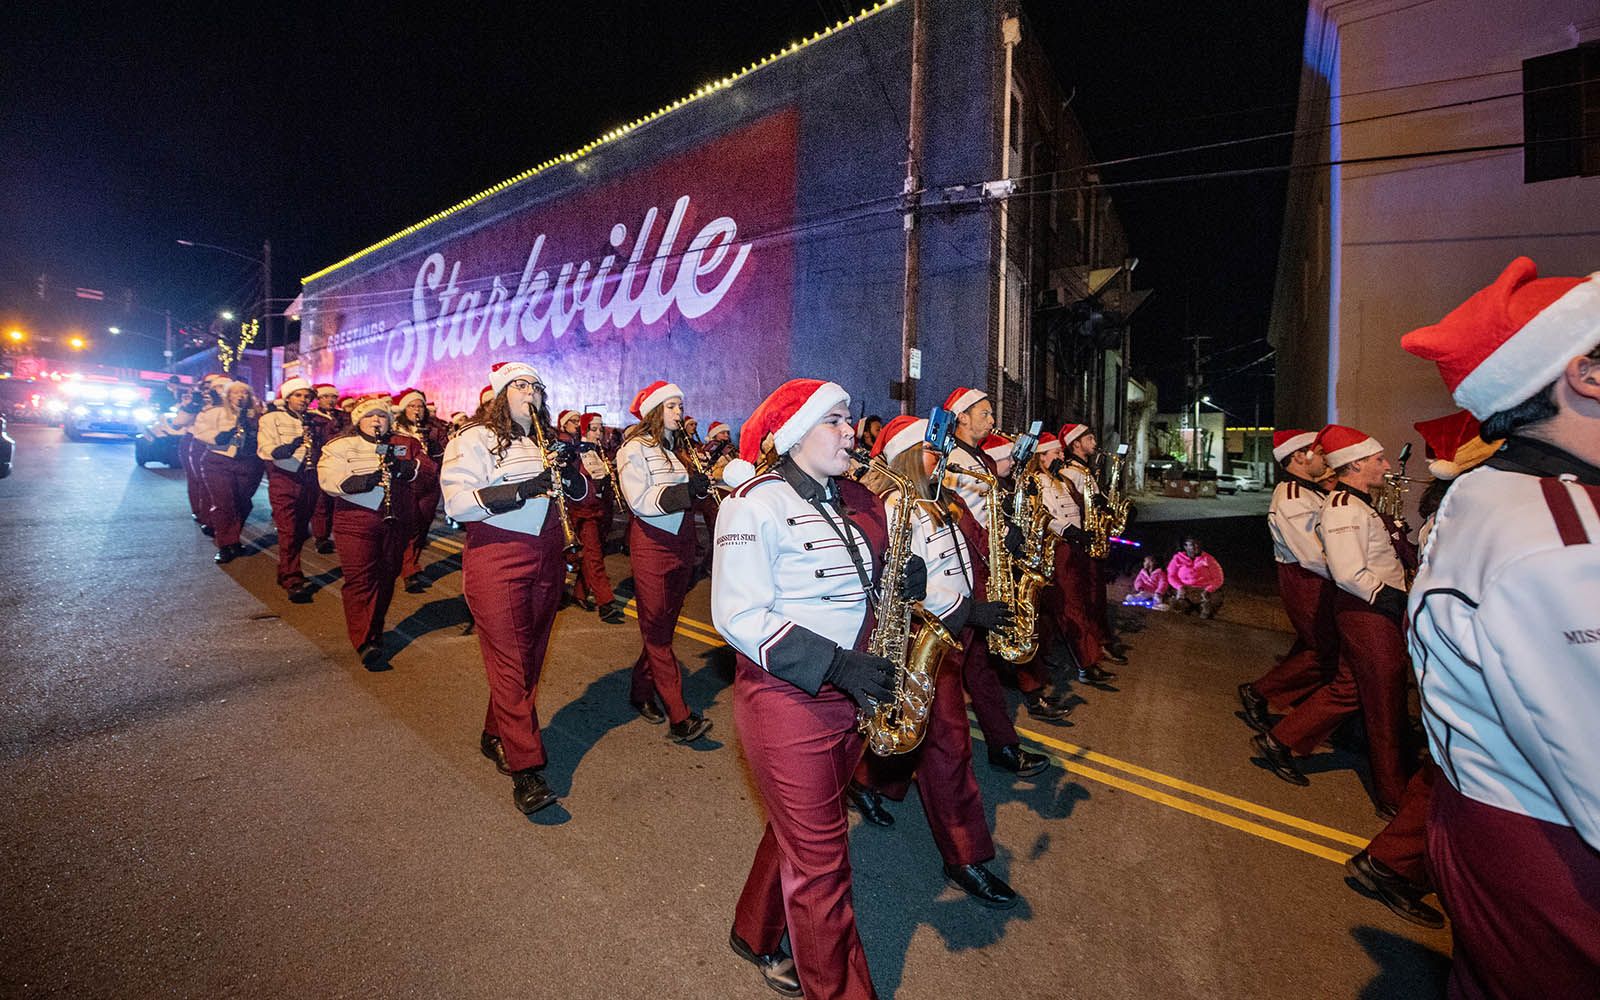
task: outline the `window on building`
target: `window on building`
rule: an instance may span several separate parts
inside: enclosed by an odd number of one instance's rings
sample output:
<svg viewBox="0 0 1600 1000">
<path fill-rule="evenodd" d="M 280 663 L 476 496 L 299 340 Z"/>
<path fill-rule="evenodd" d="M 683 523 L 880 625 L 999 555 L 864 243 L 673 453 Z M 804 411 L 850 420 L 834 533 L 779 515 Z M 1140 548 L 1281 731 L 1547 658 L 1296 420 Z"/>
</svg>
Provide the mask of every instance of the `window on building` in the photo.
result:
<svg viewBox="0 0 1600 1000">
<path fill-rule="evenodd" d="M 1600 43 L 1593 43 L 1523 61 L 1525 183 L 1530 183 L 1566 177 L 1600 175 Z"/>
</svg>

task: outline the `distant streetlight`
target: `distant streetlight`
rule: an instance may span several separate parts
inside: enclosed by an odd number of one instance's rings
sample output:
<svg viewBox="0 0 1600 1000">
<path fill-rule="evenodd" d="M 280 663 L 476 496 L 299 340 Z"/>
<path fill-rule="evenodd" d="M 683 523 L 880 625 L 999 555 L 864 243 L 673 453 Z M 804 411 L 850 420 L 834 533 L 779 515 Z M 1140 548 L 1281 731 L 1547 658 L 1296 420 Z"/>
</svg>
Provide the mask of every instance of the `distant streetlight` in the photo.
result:
<svg viewBox="0 0 1600 1000">
<path fill-rule="evenodd" d="M 75 335 L 69 338 L 68 343 L 69 347 L 74 350 L 79 351 L 85 350 L 89 343 L 81 336 Z"/>
<path fill-rule="evenodd" d="M 21 343 L 27 339 L 27 335 L 20 329 L 11 329 L 8 334 L 9 340 L 15 343 Z"/>
<path fill-rule="evenodd" d="M 118 326 L 112 326 L 108 328 L 108 332 L 114 335 L 119 335 L 123 332 Z"/>
<path fill-rule="evenodd" d="M 229 321 L 235 320 L 235 314 L 231 311 L 225 310 L 219 313 L 220 318 Z"/>
</svg>

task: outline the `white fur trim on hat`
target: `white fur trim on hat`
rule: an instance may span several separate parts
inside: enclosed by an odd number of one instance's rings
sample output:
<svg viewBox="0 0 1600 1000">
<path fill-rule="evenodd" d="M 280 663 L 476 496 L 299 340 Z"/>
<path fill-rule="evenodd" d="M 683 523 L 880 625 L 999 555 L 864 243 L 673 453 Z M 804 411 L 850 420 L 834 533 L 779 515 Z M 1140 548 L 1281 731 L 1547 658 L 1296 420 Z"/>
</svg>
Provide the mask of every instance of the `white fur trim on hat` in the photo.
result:
<svg viewBox="0 0 1600 1000">
<path fill-rule="evenodd" d="M 885 463 L 891 462 L 897 457 L 912 447 L 926 439 L 929 421 L 925 418 L 920 418 L 907 424 L 898 430 L 881 448 L 880 455 Z"/>
<path fill-rule="evenodd" d="M 426 402 L 426 398 L 420 390 L 412 389 L 408 389 L 394 401 L 394 408 L 397 410 L 404 410 L 414 398 L 419 401 Z"/>
<path fill-rule="evenodd" d="M 1326 453 L 1325 458 L 1329 467 L 1336 469 L 1367 457 L 1384 452 L 1384 448 L 1377 440 L 1369 436 L 1358 442 L 1332 452 Z"/>
<path fill-rule="evenodd" d="M 774 446 L 779 455 L 785 454 L 791 449 L 836 406 L 842 404 L 849 405 L 850 395 L 838 383 L 825 382 L 816 388 L 801 406 L 774 431 Z"/>
<path fill-rule="evenodd" d="M 280 399 L 285 399 L 294 392 L 303 390 L 311 391 L 313 387 L 306 379 L 296 376 L 286 380 L 279 386 L 278 393 Z"/>
<path fill-rule="evenodd" d="M 706 436 L 707 440 L 714 438 L 717 434 L 726 431 L 731 434 L 731 430 L 728 425 L 720 421 L 713 421 L 706 432 Z"/>
<path fill-rule="evenodd" d="M 1034 454 L 1040 456 L 1061 450 L 1061 445 L 1059 439 L 1052 437 L 1047 440 L 1041 439 L 1035 449 Z"/>
<path fill-rule="evenodd" d="M 955 391 L 946 401 L 946 409 L 955 415 L 959 415 L 979 402 L 987 398 L 987 393 L 981 390 L 969 388 L 963 388 Z"/>
<path fill-rule="evenodd" d="M 1433 459 L 1428 466 L 1429 472 L 1434 479 L 1447 481 L 1452 480 L 1460 475 L 1463 469 L 1454 462 L 1443 459 Z"/>
<path fill-rule="evenodd" d="M 512 381 L 523 378 L 542 384 L 542 380 L 536 370 L 525 362 L 515 361 L 501 364 L 490 371 L 490 384 L 496 396 L 503 392 L 506 386 Z"/>
<path fill-rule="evenodd" d="M 721 476 L 724 483 L 730 487 L 737 488 L 755 477 L 756 469 L 753 464 L 741 458 L 735 458 L 725 464 Z"/>
<path fill-rule="evenodd" d="M 1059 445 L 1064 449 L 1080 437 L 1089 431 L 1088 425 L 1074 424 L 1063 428 L 1063 430 L 1059 437 Z"/>
<path fill-rule="evenodd" d="M 676 397 L 682 398 L 684 394 L 683 390 L 677 385 L 669 381 L 662 384 L 643 398 L 640 403 L 639 412 L 641 420 L 657 407 Z"/>
<path fill-rule="evenodd" d="M 1481 420 L 1524 402 L 1559 376 L 1570 358 L 1584 354 L 1600 342 L 1600 272 L 1595 272 L 1535 315 L 1467 374 L 1458 384 L 1453 395 L 1455 402 Z"/>
<path fill-rule="evenodd" d="M 375 413 L 381 413 L 392 420 L 392 411 L 387 396 L 372 396 L 357 402 L 351 412 L 352 423 L 357 424 L 366 416 Z"/>
<path fill-rule="evenodd" d="M 1281 462 L 1296 452 L 1312 446 L 1316 441 L 1317 433 L 1313 431 L 1308 431 L 1290 438 L 1281 445 L 1273 449 L 1274 460 Z"/>
</svg>

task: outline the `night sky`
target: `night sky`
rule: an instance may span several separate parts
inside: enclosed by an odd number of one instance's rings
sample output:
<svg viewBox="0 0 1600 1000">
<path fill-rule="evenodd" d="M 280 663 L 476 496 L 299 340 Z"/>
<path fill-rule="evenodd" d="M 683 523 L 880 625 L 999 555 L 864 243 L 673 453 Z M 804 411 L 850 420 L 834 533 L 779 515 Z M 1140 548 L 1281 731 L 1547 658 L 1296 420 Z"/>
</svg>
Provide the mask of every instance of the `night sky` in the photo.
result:
<svg viewBox="0 0 1600 1000">
<path fill-rule="evenodd" d="M 263 238 L 272 240 L 275 296 L 293 297 L 300 277 L 461 199 L 856 11 L 838 0 L 766 5 L 713 0 L 654 6 L 593 0 L 583 5 L 519 4 L 501 9 L 435 4 L 436 18 L 398 17 L 391 8 L 247 6 L 197 19 L 157 10 L 21 5 L 8 12 L 8 39 L 0 80 L 0 323 L 29 322 L 41 273 L 58 308 L 86 324 L 117 324 L 127 333 L 95 340 L 101 360 L 160 364 L 161 311 L 200 327 L 221 307 L 245 308 L 260 292 L 256 266 L 225 254 L 178 246 L 180 237 L 259 256 Z M 1287 130 L 1293 125 L 1305 4 L 1262 0 L 1177 5 L 1146 0 L 1096 4 L 1057 0 L 1028 4 L 1029 25 L 1045 42 L 1101 161 Z M 1208 392 L 1249 423 L 1256 389 L 1270 406 L 1269 361 L 1236 375 L 1223 374 L 1263 356 L 1285 189 L 1284 173 L 1244 179 L 1179 181 L 1120 191 L 1114 197 L 1140 262 L 1135 284 L 1156 289 L 1137 326 L 1136 366 L 1159 379 L 1165 409 L 1181 394 L 1184 322 L 1214 338 Z M 1290 142 L 1283 139 L 1105 169 L 1104 181 L 1187 176 L 1219 170 L 1287 163 Z M 107 291 L 107 303 L 91 305 L 71 300 L 78 285 Z"/>
</svg>

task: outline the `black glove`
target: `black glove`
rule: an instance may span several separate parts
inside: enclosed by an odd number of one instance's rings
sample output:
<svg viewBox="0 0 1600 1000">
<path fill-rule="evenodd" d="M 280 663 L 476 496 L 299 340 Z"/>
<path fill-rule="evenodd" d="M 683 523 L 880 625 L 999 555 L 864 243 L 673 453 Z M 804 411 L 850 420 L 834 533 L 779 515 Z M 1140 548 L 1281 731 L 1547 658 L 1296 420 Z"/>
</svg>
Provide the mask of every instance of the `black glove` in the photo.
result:
<svg viewBox="0 0 1600 1000">
<path fill-rule="evenodd" d="M 238 432 L 239 428 L 235 427 L 218 433 L 216 437 L 216 445 L 219 447 L 225 447 L 230 444 Z"/>
<path fill-rule="evenodd" d="M 1014 623 L 1014 613 L 1012 607 L 1000 602 L 981 602 L 973 604 L 969 614 L 967 624 L 975 628 L 989 630 L 1010 628 Z"/>
<path fill-rule="evenodd" d="M 408 482 L 415 479 L 418 469 L 418 462 L 414 460 L 397 460 L 392 463 L 391 472 L 394 479 Z"/>
<path fill-rule="evenodd" d="M 895 665 L 888 659 L 839 647 L 836 652 L 824 676 L 824 680 L 850 696 L 858 705 L 865 708 L 872 702 L 885 702 L 892 696 Z"/>
<path fill-rule="evenodd" d="M 697 499 L 704 499 L 709 496 L 711 487 L 710 479 L 704 474 L 697 472 L 691 472 L 687 483 L 690 495 Z"/>
<path fill-rule="evenodd" d="M 1021 557 L 1024 551 L 1026 543 L 1026 538 L 1022 529 L 1014 524 L 1007 527 L 1004 543 L 1006 550 L 1014 557 Z"/>
<path fill-rule="evenodd" d="M 1087 547 L 1093 539 L 1081 526 L 1071 525 L 1064 529 L 1063 538 L 1069 542 L 1080 547 Z"/>
<path fill-rule="evenodd" d="M 692 500 L 690 492 L 691 483 L 679 483 L 664 487 L 660 494 L 659 505 L 664 513 L 669 513 L 687 510 L 691 506 Z"/>
<path fill-rule="evenodd" d="M 376 488 L 381 480 L 381 472 L 376 471 L 370 473 L 353 475 L 346 478 L 340 486 L 340 492 L 347 495 L 354 495 L 368 492 Z"/>
<path fill-rule="evenodd" d="M 1047 466 L 1047 472 L 1056 476 L 1060 476 L 1060 471 L 1064 466 L 1064 460 L 1058 457 Z"/>
<path fill-rule="evenodd" d="M 530 479 L 517 482 L 517 493 L 518 497 L 525 500 L 547 495 L 551 490 L 553 479 L 549 469 L 545 469 Z"/>
<path fill-rule="evenodd" d="M 1373 599 L 1373 605 L 1375 609 L 1397 623 L 1403 622 L 1406 612 L 1407 596 L 1406 592 L 1390 586 L 1384 585 Z"/>
<path fill-rule="evenodd" d="M 279 446 L 270 453 L 275 460 L 284 460 L 292 458 L 294 453 L 302 443 L 301 439 L 296 439 Z"/>
<path fill-rule="evenodd" d="M 519 491 L 521 483 L 506 483 L 493 486 L 480 488 L 476 493 L 477 500 L 493 516 L 521 508 L 525 502 Z"/>
<path fill-rule="evenodd" d="M 915 553 L 908 557 L 900 587 L 899 597 L 904 601 L 922 601 L 927 595 L 927 568 L 923 559 Z"/>
</svg>

